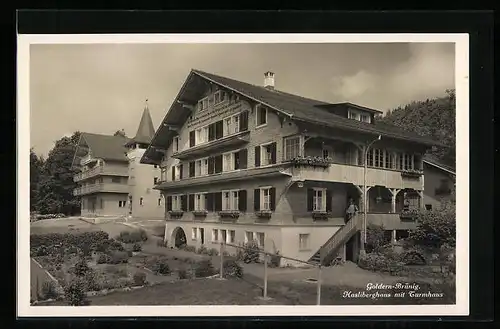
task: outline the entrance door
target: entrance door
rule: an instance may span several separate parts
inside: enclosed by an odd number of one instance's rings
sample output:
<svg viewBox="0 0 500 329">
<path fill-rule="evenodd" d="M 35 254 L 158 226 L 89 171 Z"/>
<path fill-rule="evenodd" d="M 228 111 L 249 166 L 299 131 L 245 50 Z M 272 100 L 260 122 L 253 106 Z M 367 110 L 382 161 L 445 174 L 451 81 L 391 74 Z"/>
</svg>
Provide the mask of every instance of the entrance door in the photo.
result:
<svg viewBox="0 0 500 329">
<path fill-rule="evenodd" d="M 204 228 L 200 228 L 199 230 L 201 242 L 202 246 L 204 243 Z"/>
</svg>

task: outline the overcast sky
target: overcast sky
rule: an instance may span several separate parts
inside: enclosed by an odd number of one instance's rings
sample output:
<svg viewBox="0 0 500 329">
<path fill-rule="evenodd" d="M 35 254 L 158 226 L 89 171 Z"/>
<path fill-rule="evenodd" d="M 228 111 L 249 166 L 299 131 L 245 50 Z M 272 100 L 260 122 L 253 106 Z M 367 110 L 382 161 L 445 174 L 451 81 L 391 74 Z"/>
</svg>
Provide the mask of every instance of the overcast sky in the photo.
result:
<svg viewBox="0 0 500 329">
<path fill-rule="evenodd" d="M 434 43 L 430 44 L 379 44 L 154 44 L 132 45 L 105 44 L 69 45 L 31 45 L 30 60 L 31 145 L 37 153 L 46 155 L 56 140 L 77 130 L 95 133 L 111 134 L 122 127 L 131 138 L 135 134 L 147 97 L 155 128 L 157 128 L 190 71 L 194 68 L 255 84 L 262 84 L 264 79 L 263 72 L 270 70 L 275 72 L 275 85 L 277 89 L 311 98 L 332 102 L 347 101 L 385 111 L 407 102 L 444 95 L 445 89 L 454 88 L 455 53 L 453 44 Z"/>
</svg>

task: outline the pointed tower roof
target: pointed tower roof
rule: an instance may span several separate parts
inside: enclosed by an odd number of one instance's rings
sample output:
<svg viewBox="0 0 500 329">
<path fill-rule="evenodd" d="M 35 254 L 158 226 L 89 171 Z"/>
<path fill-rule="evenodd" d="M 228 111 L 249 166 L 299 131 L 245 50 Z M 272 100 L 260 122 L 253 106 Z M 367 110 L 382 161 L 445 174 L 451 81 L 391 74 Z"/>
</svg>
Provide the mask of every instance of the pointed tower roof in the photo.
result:
<svg viewBox="0 0 500 329">
<path fill-rule="evenodd" d="M 147 100 L 146 98 L 146 103 L 143 112 L 135 137 L 130 140 L 127 145 L 134 143 L 138 143 L 149 144 L 154 136 L 155 132 L 152 120 L 148 106 Z"/>
</svg>

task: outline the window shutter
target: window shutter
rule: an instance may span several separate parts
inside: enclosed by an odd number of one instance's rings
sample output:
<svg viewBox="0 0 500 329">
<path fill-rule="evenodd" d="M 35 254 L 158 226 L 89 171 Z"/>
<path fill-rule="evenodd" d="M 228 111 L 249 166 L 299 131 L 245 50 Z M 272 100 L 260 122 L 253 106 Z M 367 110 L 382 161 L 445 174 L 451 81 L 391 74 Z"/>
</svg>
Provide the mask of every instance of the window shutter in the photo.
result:
<svg viewBox="0 0 500 329">
<path fill-rule="evenodd" d="M 215 162 L 215 173 L 221 173 L 222 171 L 222 165 L 223 159 L 222 155 L 217 155 L 214 160 Z"/>
<path fill-rule="evenodd" d="M 194 209 L 194 201 L 195 195 L 193 194 L 189 194 L 188 197 L 188 211 L 193 211 Z"/>
<path fill-rule="evenodd" d="M 275 142 L 271 144 L 271 162 L 272 164 L 276 164 L 276 155 L 277 143 Z"/>
<path fill-rule="evenodd" d="M 208 160 L 208 174 L 211 175 L 209 174 L 214 174 L 214 157 L 209 157 Z"/>
<path fill-rule="evenodd" d="M 179 175 L 179 179 L 183 179 L 183 165 L 182 163 L 179 167 L 179 172 L 180 170 Z"/>
<path fill-rule="evenodd" d="M 208 128 L 208 140 L 211 141 L 215 140 L 215 124 L 210 124 Z"/>
<path fill-rule="evenodd" d="M 308 212 L 312 212 L 313 210 L 313 200 L 314 190 L 312 189 L 307 189 L 307 210 Z"/>
<path fill-rule="evenodd" d="M 189 143 L 190 147 L 194 147 L 195 145 L 195 131 L 190 131 L 189 136 Z"/>
<path fill-rule="evenodd" d="M 247 169 L 248 157 L 248 153 L 247 149 L 244 149 L 239 151 L 239 169 Z"/>
<path fill-rule="evenodd" d="M 167 211 L 171 211 L 172 209 L 172 196 L 167 196 L 166 201 L 166 209 Z"/>
<path fill-rule="evenodd" d="M 260 167 L 260 152 L 261 154 L 260 150 L 260 146 L 256 146 L 255 149 L 255 167 Z"/>
<path fill-rule="evenodd" d="M 234 161 L 233 159 L 234 170 L 236 170 L 240 169 L 240 152 L 235 152 L 233 155 L 233 157 Z"/>
<path fill-rule="evenodd" d="M 223 122 L 222 120 L 215 122 L 215 139 L 219 139 L 223 137 Z"/>
<path fill-rule="evenodd" d="M 273 211 L 275 210 L 276 202 L 276 188 L 272 187 L 270 190 L 270 210 Z"/>
<path fill-rule="evenodd" d="M 181 198 L 181 210 L 183 211 L 187 211 L 187 195 L 182 195 Z"/>
<path fill-rule="evenodd" d="M 239 193 L 239 201 L 238 210 L 244 212 L 246 212 L 247 208 L 247 191 L 245 190 L 240 190 Z"/>
<path fill-rule="evenodd" d="M 240 114 L 240 119 L 239 123 L 240 127 L 239 126 L 239 131 L 247 131 L 248 129 L 248 111 L 245 111 Z"/>
<path fill-rule="evenodd" d="M 255 211 L 259 211 L 260 209 L 260 189 L 255 189 L 254 192 L 254 209 Z"/>
<path fill-rule="evenodd" d="M 326 190 L 326 210 L 327 212 L 331 212 L 332 210 L 332 194 L 330 190 Z"/>
<path fill-rule="evenodd" d="M 205 206 L 207 211 L 213 211 L 214 207 L 214 194 L 212 193 L 207 193 L 206 196 L 206 201 Z"/>
<path fill-rule="evenodd" d="M 175 181 L 175 173 L 176 167 L 174 166 L 172 166 L 171 171 L 172 181 Z"/>
<path fill-rule="evenodd" d="M 216 192 L 218 193 L 214 193 L 214 211 L 222 211 L 222 192 Z"/>
<path fill-rule="evenodd" d="M 192 161 L 190 162 L 189 163 L 189 177 L 194 177 L 195 175 L 195 163 L 196 162 Z"/>
</svg>

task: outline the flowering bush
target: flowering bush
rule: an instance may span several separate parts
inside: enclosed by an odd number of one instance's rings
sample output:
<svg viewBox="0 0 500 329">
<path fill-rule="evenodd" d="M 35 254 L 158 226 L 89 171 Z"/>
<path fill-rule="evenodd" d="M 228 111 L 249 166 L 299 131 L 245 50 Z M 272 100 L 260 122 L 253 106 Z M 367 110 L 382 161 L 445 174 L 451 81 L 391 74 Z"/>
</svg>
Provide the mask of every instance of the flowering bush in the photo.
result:
<svg viewBox="0 0 500 329">
<path fill-rule="evenodd" d="M 148 240 L 147 234 L 145 230 L 139 229 L 140 230 L 126 231 L 122 231 L 117 238 L 115 239 L 124 243 L 134 243 L 146 241 Z"/>
<path fill-rule="evenodd" d="M 160 258 L 156 260 L 151 269 L 155 274 L 165 275 L 169 275 L 171 272 L 170 268 L 166 259 L 162 258 Z"/>
<path fill-rule="evenodd" d="M 85 284 L 84 279 L 76 277 L 71 281 L 65 289 L 65 298 L 68 304 L 72 306 L 82 306 L 91 304 L 86 297 Z"/>
<path fill-rule="evenodd" d="M 260 250 L 256 241 L 250 241 L 244 245 L 243 260 L 246 263 L 256 263 L 259 261 L 260 257 Z"/>
<path fill-rule="evenodd" d="M 227 218 L 238 218 L 240 214 L 240 212 L 238 211 L 220 211 L 219 214 L 220 217 Z"/>
<path fill-rule="evenodd" d="M 296 167 L 303 166 L 315 166 L 327 168 L 331 163 L 333 161 L 329 158 L 317 157 L 307 156 L 305 157 L 297 157 L 292 159 L 291 161 Z"/>
<path fill-rule="evenodd" d="M 230 259 L 226 259 L 223 263 L 223 276 L 233 278 L 233 277 L 237 278 L 241 278 L 243 275 L 243 268 L 234 260 Z"/>
<path fill-rule="evenodd" d="M 360 256 L 358 263 L 359 267 L 370 271 L 379 272 L 387 272 L 393 275 L 399 275 L 403 272 L 404 268 L 404 264 L 395 257 L 387 257 L 382 254 L 374 253 L 369 253 L 364 256 Z"/>
<path fill-rule="evenodd" d="M 205 259 L 207 260 L 202 260 L 196 263 L 194 267 L 194 273 L 196 277 L 207 277 L 215 274 L 216 272 L 214 268 L 210 259 Z"/>
</svg>

